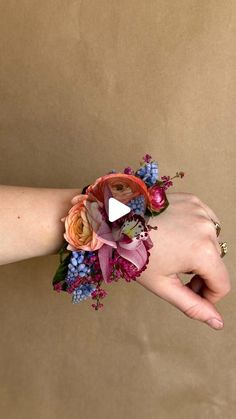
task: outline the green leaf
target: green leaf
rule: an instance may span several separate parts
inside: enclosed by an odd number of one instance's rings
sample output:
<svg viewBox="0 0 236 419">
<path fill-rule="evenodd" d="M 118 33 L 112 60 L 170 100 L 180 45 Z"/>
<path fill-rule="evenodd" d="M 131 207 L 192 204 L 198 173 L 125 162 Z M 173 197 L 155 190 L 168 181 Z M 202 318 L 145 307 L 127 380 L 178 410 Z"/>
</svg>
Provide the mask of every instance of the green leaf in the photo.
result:
<svg viewBox="0 0 236 419">
<path fill-rule="evenodd" d="M 71 253 L 70 251 L 66 249 L 68 244 L 65 240 L 64 243 L 62 247 L 58 253 L 59 253 L 60 257 L 60 262 L 64 261 L 63 260 L 63 254 L 66 253 Z"/>
<path fill-rule="evenodd" d="M 63 261 L 62 258 L 59 266 L 53 278 L 52 283 L 54 285 L 62 281 L 64 281 L 67 274 L 69 261 L 70 261 L 71 253 L 71 251 L 64 259 Z"/>
</svg>

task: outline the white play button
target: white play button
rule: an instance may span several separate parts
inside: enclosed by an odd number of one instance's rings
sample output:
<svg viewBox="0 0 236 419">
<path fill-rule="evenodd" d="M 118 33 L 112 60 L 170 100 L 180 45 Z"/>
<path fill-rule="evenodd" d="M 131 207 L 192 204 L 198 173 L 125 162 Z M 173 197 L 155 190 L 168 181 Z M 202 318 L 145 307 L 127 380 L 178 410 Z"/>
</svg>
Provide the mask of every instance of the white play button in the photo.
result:
<svg viewBox="0 0 236 419">
<path fill-rule="evenodd" d="M 108 205 L 108 207 L 109 221 L 112 222 L 120 218 L 125 215 L 131 211 L 131 208 L 124 204 L 114 198 L 109 198 Z"/>
</svg>

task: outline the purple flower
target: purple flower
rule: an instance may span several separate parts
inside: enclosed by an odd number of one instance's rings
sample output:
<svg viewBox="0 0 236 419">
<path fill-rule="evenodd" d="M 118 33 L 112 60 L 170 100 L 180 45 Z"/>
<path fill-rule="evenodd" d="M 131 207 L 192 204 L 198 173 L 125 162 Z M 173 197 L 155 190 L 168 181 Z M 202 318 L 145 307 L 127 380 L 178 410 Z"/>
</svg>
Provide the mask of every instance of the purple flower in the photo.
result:
<svg viewBox="0 0 236 419">
<path fill-rule="evenodd" d="M 148 154 L 146 154 L 143 158 L 144 161 L 148 163 L 151 162 L 152 156 Z"/>
<path fill-rule="evenodd" d="M 124 169 L 124 173 L 130 175 L 134 175 L 134 170 L 130 167 L 129 166 Z"/>
<path fill-rule="evenodd" d="M 166 177 L 168 176 L 162 176 L 161 178 L 164 184 L 163 186 L 164 190 L 168 189 L 169 187 L 173 185 L 173 183 L 170 179 L 170 176 Z"/>
</svg>

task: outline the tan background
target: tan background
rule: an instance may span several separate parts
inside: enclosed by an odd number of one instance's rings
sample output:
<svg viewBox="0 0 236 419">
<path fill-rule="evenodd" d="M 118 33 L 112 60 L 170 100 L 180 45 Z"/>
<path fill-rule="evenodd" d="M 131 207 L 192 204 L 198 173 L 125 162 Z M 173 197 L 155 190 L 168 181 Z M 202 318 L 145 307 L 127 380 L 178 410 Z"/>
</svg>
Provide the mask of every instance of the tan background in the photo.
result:
<svg viewBox="0 0 236 419">
<path fill-rule="evenodd" d="M 147 152 L 159 161 L 161 175 L 173 175 L 179 170 L 187 171 L 186 178 L 176 180 L 172 191 L 184 191 L 196 194 L 215 211 L 222 223 L 222 240 L 228 240 L 229 252 L 224 260 L 231 274 L 232 292 L 216 305 L 225 319 L 225 330 L 217 332 L 197 321 L 190 320 L 175 308 L 135 283 L 126 284 L 121 281 L 109 288 L 103 313 L 90 308 L 91 300 L 73 306 L 69 294 L 58 294 L 52 290 L 51 280 L 58 265 L 58 255 L 32 259 L 0 267 L 0 417 L 8 419 L 107 419 L 178 419 L 184 417 L 191 419 L 234 419 L 236 415 L 236 357 L 234 264 L 235 256 L 235 216 L 236 48 L 236 1 L 190 0 L 175 1 L 157 0 L 137 1 L 93 0 L 89 1 L 63 0 L 2 0 L 0 4 L 0 87 L 1 91 L 0 184 L 42 187 L 82 187 L 111 169 L 122 170 L 128 165 L 137 168 L 142 156 Z"/>
</svg>

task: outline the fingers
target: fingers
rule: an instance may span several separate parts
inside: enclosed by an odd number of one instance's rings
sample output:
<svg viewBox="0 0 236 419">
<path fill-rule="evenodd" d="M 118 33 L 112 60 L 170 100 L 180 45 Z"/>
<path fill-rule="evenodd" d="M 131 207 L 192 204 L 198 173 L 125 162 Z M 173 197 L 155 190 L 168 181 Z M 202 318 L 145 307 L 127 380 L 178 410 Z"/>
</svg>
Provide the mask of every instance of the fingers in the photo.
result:
<svg viewBox="0 0 236 419">
<path fill-rule="evenodd" d="M 185 264 L 195 275 L 188 284 L 184 285 L 176 273 L 171 275 L 167 274 L 167 269 L 159 272 L 155 276 L 155 266 L 149 272 L 149 276 L 145 275 L 145 279 L 141 278 L 137 281 L 149 290 L 178 308 L 186 315 L 191 318 L 206 322 L 212 327 L 218 329 L 223 327 L 223 321 L 222 317 L 215 307 L 215 303 L 228 294 L 231 288 L 229 274 L 225 265 L 221 257 L 221 248 L 217 238 L 215 225 L 212 220 L 220 224 L 220 221 L 212 209 L 210 208 L 194 195 L 186 193 L 171 193 L 171 202 L 177 208 L 183 204 L 183 208 L 189 213 L 193 214 L 193 228 L 189 230 L 190 237 L 193 237 L 191 245 L 185 248 L 186 258 L 189 258 L 189 265 Z M 182 261 L 180 252 L 180 257 L 178 260 Z M 179 268 L 176 272 L 180 272 Z"/>
<path fill-rule="evenodd" d="M 218 329 L 223 328 L 223 321 L 222 317 L 214 305 L 218 301 L 222 298 L 229 292 L 231 288 L 228 271 L 220 256 L 219 252 L 213 242 L 208 237 L 206 241 L 201 241 L 201 245 L 194 249 L 195 259 L 194 271 L 195 275 L 192 279 L 189 284 L 185 285 L 182 283 L 177 274 L 166 276 L 158 274 L 156 279 L 151 276 L 154 272 L 149 276 L 145 276 L 145 279 L 141 278 L 137 281 L 152 292 L 175 306 L 190 318 L 206 322 L 212 327 Z M 209 323 L 213 321 L 213 324 Z"/>
<path fill-rule="evenodd" d="M 203 242 L 201 246 L 196 253 L 194 272 L 203 280 L 206 286 L 202 288 L 202 295 L 214 304 L 226 295 L 228 294 L 231 289 L 231 285 L 228 271 L 225 265 L 220 256 L 220 245 L 218 251 L 215 246 L 210 240 Z"/>
<path fill-rule="evenodd" d="M 190 288 L 193 292 L 206 299 L 214 304 L 213 301 L 216 301 L 215 294 L 212 299 L 211 289 L 210 291 L 209 289 L 204 282 L 204 280 L 198 275 L 194 275 L 192 279 L 186 284 L 185 283 L 186 287 Z"/>
<path fill-rule="evenodd" d="M 212 220 L 216 222 L 221 225 L 221 222 L 215 213 L 209 206 L 204 203 L 205 202 L 200 201 L 201 206 L 203 207 L 208 215 L 211 219 Z"/>
<path fill-rule="evenodd" d="M 172 277 L 160 276 L 159 275 L 157 280 L 153 282 L 152 278 L 145 278 L 145 281 L 140 278 L 138 282 L 155 294 L 167 301 L 176 307 L 186 315 L 192 319 L 195 319 L 206 323 L 215 329 L 219 329 L 223 327 L 223 318 L 212 303 L 194 292 L 189 286 L 183 285 L 181 281 L 177 275 L 170 276 Z M 196 282 L 193 288 L 199 288 L 200 283 Z"/>
<path fill-rule="evenodd" d="M 202 291 L 205 285 L 203 279 L 198 275 L 194 275 L 190 281 L 186 284 L 184 284 L 192 290 L 192 291 L 201 296 L 202 296 Z"/>
</svg>

